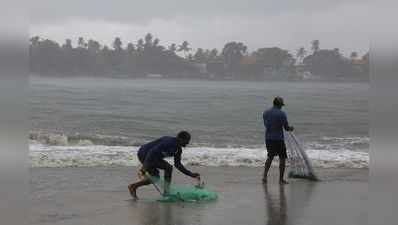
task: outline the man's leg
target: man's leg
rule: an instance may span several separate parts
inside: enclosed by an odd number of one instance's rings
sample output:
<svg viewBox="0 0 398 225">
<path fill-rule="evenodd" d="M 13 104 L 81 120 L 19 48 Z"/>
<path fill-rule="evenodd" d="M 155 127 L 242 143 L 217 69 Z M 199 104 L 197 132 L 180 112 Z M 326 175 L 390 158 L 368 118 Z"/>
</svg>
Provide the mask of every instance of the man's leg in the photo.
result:
<svg viewBox="0 0 398 225">
<path fill-rule="evenodd" d="M 263 183 L 267 183 L 267 178 L 268 172 L 272 163 L 274 156 L 268 155 L 268 157 L 265 163 L 263 178 L 263 180 L 262 178 Z"/>
<path fill-rule="evenodd" d="M 137 200 L 138 198 L 136 192 L 139 187 L 148 185 L 152 183 L 152 181 L 148 177 L 143 174 L 142 169 L 143 168 L 141 168 L 138 173 L 138 176 L 140 180 L 137 182 L 129 185 L 128 188 L 130 193 L 134 200 Z M 150 174 L 154 174 L 151 176 L 158 176 L 159 172 L 155 169 L 153 169 L 153 172 L 151 169 Z"/>
<path fill-rule="evenodd" d="M 279 180 L 280 184 L 287 184 L 289 183 L 285 180 L 284 179 L 284 175 L 286 166 L 287 152 L 286 147 L 284 141 L 282 141 L 280 142 L 279 151 L 279 158 L 280 162 L 279 169 L 280 175 Z"/>
<path fill-rule="evenodd" d="M 284 157 L 280 157 L 279 160 L 280 160 L 279 169 L 280 174 L 278 175 L 280 175 L 279 180 L 280 184 L 287 184 L 289 183 L 285 180 L 284 179 L 284 175 L 286 164 L 286 158 Z"/>
<path fill-rule="evenodd" d="M 158 168 L 164 170 L 164 181 L 165 179 L 164 186 L 164 194 L 168 194 L 169 193 L 169 189 L 172 178 L 172 176 L 173 166 L 168 163 L 167 161 L 161 160 L 157 165 Z"/>
<path fill-rule="evenodd" d="M 138 199 L 136 192 L 139 187 L 151 184 L 151 182 L 149 178 L 144 178 L 144 179 L 137 182 L 129 185 L 128 188 L 131 195 L 134 200 Z"/>
</svg>

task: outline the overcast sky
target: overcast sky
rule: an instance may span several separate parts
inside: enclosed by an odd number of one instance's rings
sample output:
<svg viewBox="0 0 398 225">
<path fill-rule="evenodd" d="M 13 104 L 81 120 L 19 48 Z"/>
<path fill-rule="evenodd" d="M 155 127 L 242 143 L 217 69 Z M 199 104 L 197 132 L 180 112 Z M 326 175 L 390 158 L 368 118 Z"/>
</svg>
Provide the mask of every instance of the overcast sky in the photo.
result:
<svg viewBox="0 0 398 225">
<path fill-rule="evenodd" d="M 130 42 L 135 42 L 149 32 L 161 40 L 161 44 L 180 43 L 185 40 L 189 42 L 192 48 L 216 48 L 221 49 L 227 41 L 240 41 L 245 43 L 251 52 L 261 47 L 270 47 L 277 46 L 288 50 L 295 54 L 298 47 L 304 47 L 309 51 L 311 40 L 319 39 L 321 48 L 338 48 L 346 55 L 353 51 L 363 54 L 369 49 L 370 37 L 370 25 L 373 19 L 371 11 L 376 7 L 375 1 L 365 0 L 245 0 L 238 1 L 234 0 L 172 0 L 150 1 L 126 0 L 122 1 L 76 0 L 42 0 L 32 2 L 30 9 L 30 35 L 37 35 L 63 43 L 66 38 L 71 38 L 74 42 L 80 35 L 86 39 L 94 39 L 111 46 L 113 39 L 117 36 L 121 38 L 124 45 Z"/>
</svg>

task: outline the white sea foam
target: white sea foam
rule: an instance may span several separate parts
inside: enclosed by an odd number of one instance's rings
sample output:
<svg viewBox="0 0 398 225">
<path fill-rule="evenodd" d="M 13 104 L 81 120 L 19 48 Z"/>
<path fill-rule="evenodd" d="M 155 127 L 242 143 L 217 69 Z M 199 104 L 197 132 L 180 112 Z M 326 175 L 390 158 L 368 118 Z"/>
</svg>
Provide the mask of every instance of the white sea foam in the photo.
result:
<svg viewBox="0 0 398 225">
<path fill-rule="evenodd" d="M 342 149 L 358 151 L 363 151 L 368 152 L 369 148 L 369 144 L 370 140 L 369 137 L 324 137 L 319 140 L 314 142 L 303 143 L 307 149 L 326 150 L 330 150 L 337 151 Z"/>
<path fill-rule="evenodd" d="M 55 146 L 45 145 L 38 143 L 30 143 L 30 161 L 32 167 L 82 167 L 105 166 L 134 166 L 139 164 L 136 154 L 138 147 L 115 146 L 92 145 L 90 146 Z M 265 148 L 249 149 L 251 148 L 223 148 L 201 147 L 192 147 L 184 150 L 183 158 L 183 162 L 188 165 L 221 166 L 250 166 L 254 167 L 263 166 L 266 156 Z M 344 149 L 336 150 L 328 150 L 308 149 L 307 153 L 314 167 L 329 168 L 368 168 L 369 160 L 369 154 L 365 152 L 358 152 Z"/>
</svg>

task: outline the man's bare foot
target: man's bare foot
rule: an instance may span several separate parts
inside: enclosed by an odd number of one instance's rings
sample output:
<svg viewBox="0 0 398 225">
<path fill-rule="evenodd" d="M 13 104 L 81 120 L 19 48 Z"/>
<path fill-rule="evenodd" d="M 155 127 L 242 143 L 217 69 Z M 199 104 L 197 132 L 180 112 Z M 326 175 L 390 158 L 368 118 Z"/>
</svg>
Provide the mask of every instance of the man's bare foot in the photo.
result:
<svg viewBox="0 0 398 225">
<path fill-rule="evenodd" d="M 131 197 L 132 195 L 133 200 L 138 200 L 138 198 L 136 192 L 136 187 L 132 184 L 131 183 L 128 187 Z"/>
<path fill-rule="evenodd" d="M 289 184 L 290 183 L 285 180 L 280 180 L 279 183 L 283 185 L 285 184 Z"/>
</svg>

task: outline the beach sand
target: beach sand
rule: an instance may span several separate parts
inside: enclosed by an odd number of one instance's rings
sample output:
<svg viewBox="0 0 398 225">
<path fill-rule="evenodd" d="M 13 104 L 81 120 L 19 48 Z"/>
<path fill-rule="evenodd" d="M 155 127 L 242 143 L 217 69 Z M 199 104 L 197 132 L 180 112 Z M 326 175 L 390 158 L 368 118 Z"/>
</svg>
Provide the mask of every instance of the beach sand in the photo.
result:
<svg viewBox="0 0 398 225">
<path fill-rule="evenodd" d="M 268 183 L 265 187 L 261 182 L 263 168 L 235 167 L 190 167 L 194 171 L 200 172 L 207 183 L 207 188 L 217 191 L 219 195 L 218 200 L 213 202 L 193 203 L 165 203 L 157 202 L 159 195 L 152 186 L 144 187 L 138 191 L 139 201 L 132 201 L 127 190 L 127 185 L 136 179 L 136 167 L 97 167 L 93 168 L 31 168 L 30 209 L 29 214 L 30 224 L 97 225 L 197 225 L 201 224 L 210 225 L 245 225 L 270 224 L 274 225 L 283 224 L 306 225 L 367 224 L 368 169 L 320 169 L 316 170 L 322 182 L 312 182 L 296 179 L 289 179 L 290 184 L 282 186 L 277 183 L 278 169 L 272 167 Z M 176 185 L 193 185 L 194 181 L 175 170 L 173 180 Z"/>
</svg>

